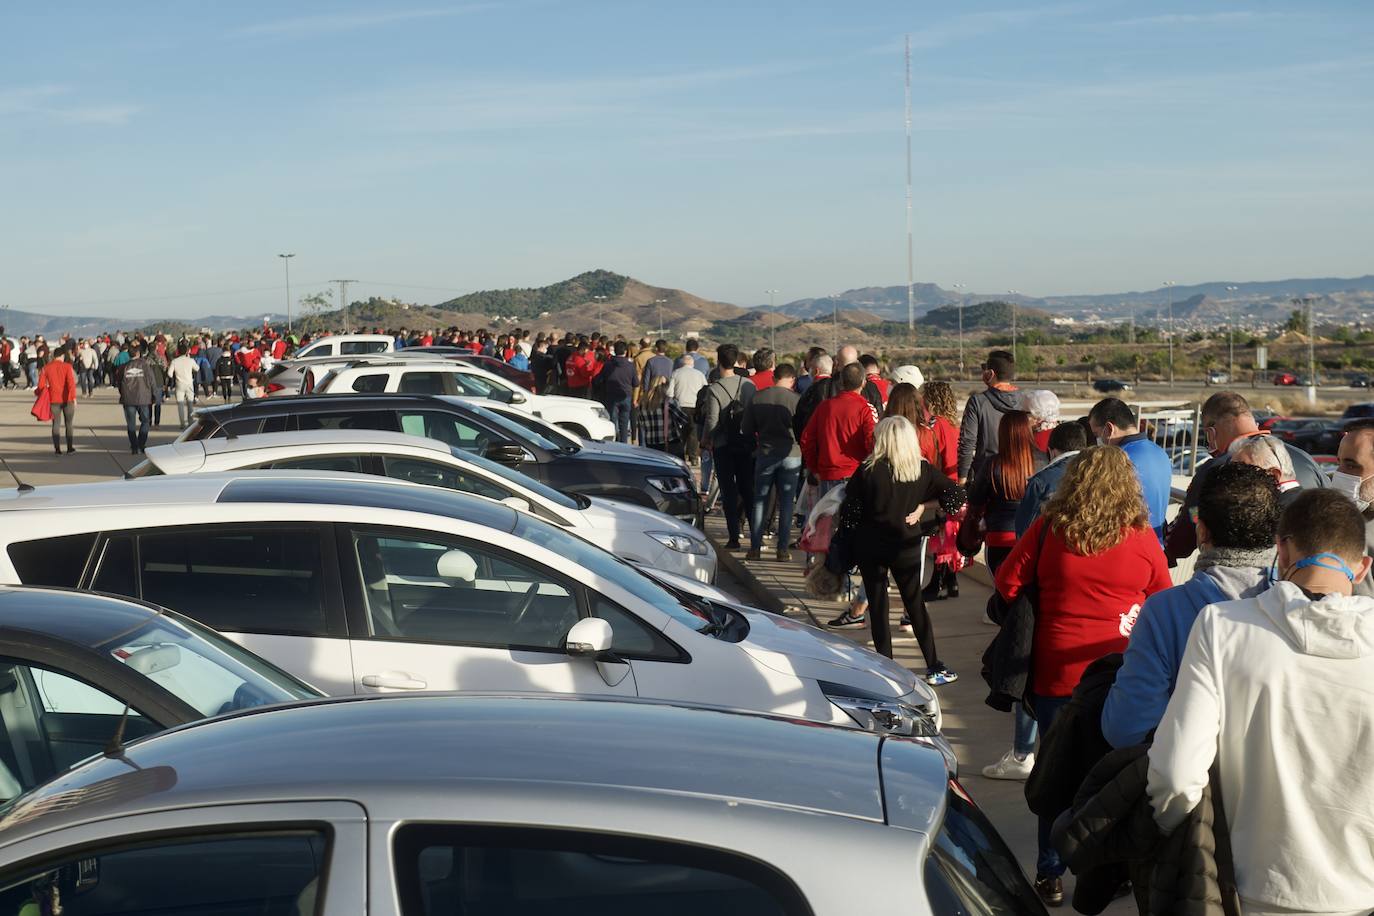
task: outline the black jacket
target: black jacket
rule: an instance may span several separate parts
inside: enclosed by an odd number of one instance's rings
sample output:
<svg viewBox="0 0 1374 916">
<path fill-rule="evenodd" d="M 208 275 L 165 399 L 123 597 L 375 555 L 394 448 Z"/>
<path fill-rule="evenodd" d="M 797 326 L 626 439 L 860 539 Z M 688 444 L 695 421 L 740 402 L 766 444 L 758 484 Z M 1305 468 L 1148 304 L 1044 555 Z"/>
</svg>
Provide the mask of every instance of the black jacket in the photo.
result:
<svg viewBox="0 0 1374 916">
<path fill-rule="evenodd" d="M 1074 798 L 1087 775 L 1100 759 L 1112 750 L 1101 731 L 1101 717 L 1107 696 L 1123 661 L 1122 653 L 1114 653 L 1098 659 L 1088 666 L 1067 705 L 1062 708 L 1048 732 L 1042 735 L 1034 767 L 1025 787 L 1025 794 L 1030 810 L 1040 816 L 1053 819 L 1072 806 Z"/>
<path fill-rule="evenodd" d="M 607 406 L 631 397 L 636 387 L 636 372 L 634 363 L 625 356 L 611 356 L 601 367 L 595 381 L 599 384 L 603 401 Z"/>
<path fill-rule="evenodd" d="M 942 523 L 944 517 L 939 510 L 925 513 L 920 524 L 911 527 L 904 519 L 917 505 L 934 499 L 945 501 L 947 492 L 961 489 L 928 462 L 921 461 L 919 477 L 913 481 L 899 482 L 894 479 L 890 465 L 883 461 L 872 465 L 862 464 L 849 480 L 846 490 L 845 503 L 857 503 L 859 523 L 853 535 L 852 546 L 856 560 L 871 559 L 889 567 L 899 560 L 912 563 L 919 560 L 923 537 L 928 536 Z M 953 494 L 954 502 L 963 502 L 960 494 Z"/>
<path fill-rule="evenodd" d="M 1147 793 L 1149 745 L 1138 745 L 1111 751 L 1088 773 L 1070 808 L 1057 819 L 1052 832 L 1053 844 L 1077 877 L 1072 906 L 1081 913 L 1098 914 L 1110 903 L 1119 885 L 1129 876 L 1135 885 L 1140 912 L 1160 916 L 1240 916 L 1239 899 L 1235 889 L 1233 862 L 1223 813 L 1213 805 L 1215 778 L 1188 819 L 1166 838 L 1157 830 Z"/>
<path fill-rule="evenodd" d="M 982 657 L 982 675 L 990 691 L 985 701 L 988 706 L 1003 712 L 1010 712 L 1015 705 L 1024 702 L 1030 682 L 1036 610 L 1029 590 L 1023 590 L 1014 601 L 1009 603 L 994 589 L 988 603 L 988 615 L 1000 627 Z"/>
</svg>

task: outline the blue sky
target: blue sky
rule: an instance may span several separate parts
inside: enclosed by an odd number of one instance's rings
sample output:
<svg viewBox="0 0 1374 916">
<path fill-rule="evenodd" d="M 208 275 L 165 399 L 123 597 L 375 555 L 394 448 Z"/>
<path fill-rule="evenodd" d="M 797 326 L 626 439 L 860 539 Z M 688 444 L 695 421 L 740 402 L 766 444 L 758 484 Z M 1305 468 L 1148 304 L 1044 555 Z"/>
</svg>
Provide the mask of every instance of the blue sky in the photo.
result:
<svg viewBox="0 0 1374 916">
<path fill-rule="evenodd" d="M 353 295 L 388 294 L 429 302 L 474 289 L 545 284 L 597 266 L 739 304 L 795 298 L 905 281 L 902 39 L 913 36 L 916 280 L 1040 294 L 1156 288 L 1162 282 L 1364 274 L 1374 268 L 1374 5 L 1367 2 L 1146 3 L 1139 0 L 1068 2 L 662 2 L 658 0 L 520 0 L 352 3 L 131 2 L 4 5 L 0 26 L 0 302 L 25 311 L 122 316 L 248 314 L 283 305 L 280 251 L 293 251 L 293 294 L 313 292 L 333 277 L 361 278 Z"/>
</svg>

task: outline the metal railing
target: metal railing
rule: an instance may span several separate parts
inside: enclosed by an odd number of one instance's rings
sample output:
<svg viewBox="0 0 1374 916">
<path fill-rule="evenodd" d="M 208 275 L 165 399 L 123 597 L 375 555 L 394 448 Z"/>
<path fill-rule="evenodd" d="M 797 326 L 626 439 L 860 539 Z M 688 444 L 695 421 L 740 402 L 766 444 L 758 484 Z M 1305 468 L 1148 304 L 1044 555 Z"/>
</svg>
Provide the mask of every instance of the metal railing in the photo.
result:
<svg viewBox="0 0 1374 916">
<path fill-rule="evenodd" d="M 1169 455 L 1175 476 L 1191 477 L 1208 456 L 1200 424 L 1200 405 L 1189 408 L 1158 410 L 1149 412 L 1137 411 L 1140 429 L 1156 444 L 1165 450 Z"/>
</svg>

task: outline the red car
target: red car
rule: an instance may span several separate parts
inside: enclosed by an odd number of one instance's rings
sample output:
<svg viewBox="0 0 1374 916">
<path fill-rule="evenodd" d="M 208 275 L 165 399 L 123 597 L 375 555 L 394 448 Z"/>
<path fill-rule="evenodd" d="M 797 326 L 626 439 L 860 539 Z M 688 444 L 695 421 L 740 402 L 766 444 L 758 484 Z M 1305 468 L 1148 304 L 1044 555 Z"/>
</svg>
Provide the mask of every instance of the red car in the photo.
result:
<svg viewBox="0 0 1374 916">
<path fill-rule="evenodd" d="M 1289 417 L 1275 415 L 1258 420 L 1258 428 L 1265 431 L 1271 431 L 1275 424 L 1290 419 Z"/>
<path fill-rule="evenodd" d="M 1275 374 L 1273 378 L 1273 384 L 1277 386 L 1296 386 L 1298 383 L 1298 378 L 1294 373 L 1283 371 Z"/>
</svg>

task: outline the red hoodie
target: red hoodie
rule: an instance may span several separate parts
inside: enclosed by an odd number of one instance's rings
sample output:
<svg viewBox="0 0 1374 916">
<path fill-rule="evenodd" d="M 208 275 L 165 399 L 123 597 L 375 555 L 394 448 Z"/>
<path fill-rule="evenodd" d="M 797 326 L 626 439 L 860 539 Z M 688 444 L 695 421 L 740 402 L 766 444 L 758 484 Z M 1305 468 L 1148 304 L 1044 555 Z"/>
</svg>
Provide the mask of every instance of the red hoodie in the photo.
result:
<svg viewBox="0 0 1374 916">
<path fill-rule="evenodd" d="M 599 370 L 599 366 L 593 354 L 589 352 L 581 355 L 575 353 L 568 357 L 565 366 L 565 374 L 567 387 L 571 389 L 584 389 L 589 387 Z"/>
<path fill-rule="evenodd" d="M 872 452 L 875 424 L 872 407 L 858 391 L 845 391 L 821 403 L 816 409 L 803 432 L 801 443 L 804 466 L 824 481 L 847 479 L 856 471 L 859 465 Z"/>
</svg>

